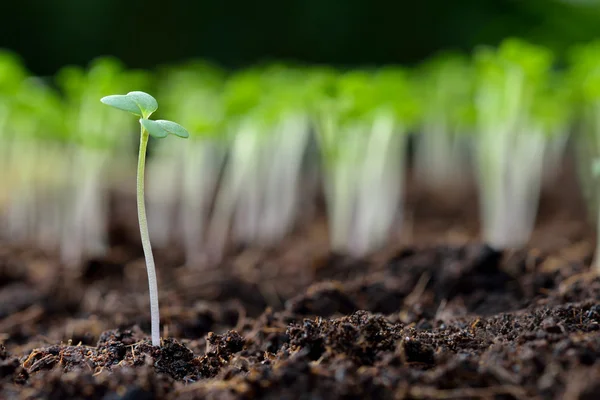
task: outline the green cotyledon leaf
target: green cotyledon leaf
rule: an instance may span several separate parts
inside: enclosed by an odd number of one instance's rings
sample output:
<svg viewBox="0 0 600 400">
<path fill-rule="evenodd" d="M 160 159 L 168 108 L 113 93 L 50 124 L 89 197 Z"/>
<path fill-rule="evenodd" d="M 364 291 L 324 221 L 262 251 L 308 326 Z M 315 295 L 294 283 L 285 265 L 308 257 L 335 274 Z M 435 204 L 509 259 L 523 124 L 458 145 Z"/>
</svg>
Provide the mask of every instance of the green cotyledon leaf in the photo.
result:
<svg viewBox="0 0 600 400">
<path fill-rule="evenodd" d="M 150 135 L 156 138 L 164 138 L 170 134 L 183 138 L 188 138 L 189 134 L 187 130 L 182 126 L 174 122 L 166 120 L 151 120 L 143 118 L 140 121 L 141 125 L 147 130 Z"/>
<path fill-rule="evenodd" d="M 100 102 L 123 111 L 129 112 L 143 118 L 147 118 L 158 109 L 158 104 L 155 98 L 144 92 L 138 91 L 134 91 L 124 95 L 112 95 L 103 97 Z"/>
</svg>

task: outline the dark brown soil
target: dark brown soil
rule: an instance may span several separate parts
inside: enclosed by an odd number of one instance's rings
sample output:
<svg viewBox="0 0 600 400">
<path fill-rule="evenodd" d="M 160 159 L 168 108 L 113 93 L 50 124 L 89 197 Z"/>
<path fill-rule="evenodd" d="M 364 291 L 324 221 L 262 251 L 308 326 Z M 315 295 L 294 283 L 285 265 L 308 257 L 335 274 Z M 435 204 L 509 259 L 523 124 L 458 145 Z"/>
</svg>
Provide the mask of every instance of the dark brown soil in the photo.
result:
<svg viewBox="0 0 600 400">
<path fill-rule="evenodd" d="M 390 247 L 368 259 L 354 260 L 328 253 L 322 224 L 314 222 L 276 250 L 238 249 L 216 269 L 182 266 L 178 252 L 157 250 L 163 331 L 162 347 L 153 349 L 148 340 L 149 314 L 145 269 L 132 227 L 115 226 L 111 253 L 104 259 L 90 260 L 80 271 L 63 270 L 51 255 L 0 245 L 0 399 L 506 399 L 600 399 L 600 279 L 589 272 L 594 239 L 586 225 L 572 185 L 561 185 L 561 191 L 545 196 L 538 229 L 526 250 L 499 253 L 478 242 L 475 200 L 463 200 L 460 208 L 446 207 L 411 194 L 403 237 L 392 238 Z"/>
</svg>

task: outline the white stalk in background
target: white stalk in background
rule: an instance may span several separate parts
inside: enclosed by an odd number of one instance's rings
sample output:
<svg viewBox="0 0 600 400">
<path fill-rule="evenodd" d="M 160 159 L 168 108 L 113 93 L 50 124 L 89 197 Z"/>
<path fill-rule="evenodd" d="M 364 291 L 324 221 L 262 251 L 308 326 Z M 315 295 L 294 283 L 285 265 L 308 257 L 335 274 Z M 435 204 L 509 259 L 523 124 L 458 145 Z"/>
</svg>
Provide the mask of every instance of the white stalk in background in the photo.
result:
<svg viewBox="0 0 600 400">
<path fill-rule="evenodd" d="M 445 190 L 450 187 L 460 186 L 464 182 L 467 171 L 466 153 L 467 143 L 466 135 L 456 127 L 452 127 L 446 116 L 437 114 L 426 118 L 421 131 L 416 139 L 415 160 L 415 174 L 418 180 L 428 188 Z"/>
<path fill-rule="evenodd" d="M 273 245 L 293 227 L 297 213 L 297 200 L 303 155 L 306 149 L 310 132 L 306 116 L 299 114 L 287 117 L 271 132 L 262 132 L 259 127 L 251 123 L 244 124 L 235 137 L 229 161 L 226 166 L 223 182 L 217 198 L 211 229 L 212 242 L 218 252 L 222 251 L 231 222 L 233 217 L 233 235 L 236 241 L 249 244 Z"/>
<path fill-rule="evenodd" d="M 251 244 L 258 234 L 259 228 L 261 221 L 261 206 L 264 201 L 264 182 L 266 178 L 264 166 L 270 153 L 269 138 L 261 138 L 255 137 L 256 145 L 254 154 L 245 164 L 239 163 L 236 167 L 245 169 L 245 177 L 242 184 L 239 188 L 239 192 L 235 201 L 232 231 L 233 239 L 237 242 L 244 244 Z"/>
<path fill-rule="evenodd" d="M 37 168 L 39 167 L 36 155 L 39 150 L 33 141 L 29 139 L 18 139 L 11 142 L 11 151 L 9 163 L 13 166 L 14 178 L 14 185 L 7 209 L 7 220 L 6 218 L 8 236 L 12 242 L 20 242 L 34 239 L 36 223 L 36 189 L 34 183 L 34 176 Z"/>
<path fill-rule="evenodd" d="M 261 221 L 256 239 L 263 245 L 273 245 L 291 230 L 296 220 L 298 208 L 299 189 L 302 167 L 302 163 L 310 135 L 309 122 L 307 116 L 300 114 L 294 114 L 284 118 L 273 134 L 266 147 L 268 152 L 262 158 L 263 164 L 262 173 L 266 178 L 264 182 L 262 207 L 260 219 Z"/>
<path fill-rule="evenodd" d="M 211 253 L 220 258 L 223 254 L 227 241 L 232 219 L 236 211 L 236 205 L 245 189 L 256 174 L 258 159 L 260 155 L 260 134 L 259 127 L 249 121 L 241 125 L 233 141 L 229 157 L 226 163 L 222 181 L 217 193 L 214 209 L 209 228 L 209 246 Z"/>
<path fill-rule="evenodd" d="M 318 146 L 318 139 L 316 136 L 315 128 L 311 123 L 307 140 L 307 147 L 301 164 L 299 188 L 300 194 L 296 200 L 297 217 L 305 221 L 313 220 L 317 212 L 317 199 L 319 194 L 324 186 L 323 184 L 324 168 Z"/>
<path fill-rule="evenodd" d="M 478 120 L 477 153 L 481 219 L 483 227 L 483 239 L 491 246 L 498 249 L 523 247 L 527 242 L 532 232 L 537 212 L 542 179 L 548 133 L 531 121 L 531 98 L 525 94 L 525 76 L 521 70 L 512 66 L 506 72 L 505 80 L 501 91 L 496 87 L 486 87 L 484 82 L 475 101 L 478 111 Z"/>
<path fill-rule="evenodd" d="M 523 130 L 503 132 L 495 129 L 480 132 L 478 152 L 480 195 L 484 240 L 493 247 L 499 249 L 520 247 L 526 244 L 532 232 L 537 212 L 543 172 L 544 154 L 547 137 L 542 130 L 524 127 Z"/>
<path fill-rule="evenodd" d="M 43 143 L 44 151 L 40 163 L 46 167 L 38 170 L 38 176 L 36 183 L 40 189 L 38 200 L 39 203 L 37 208 L 39 212 L 38 216 L 37 241 L 40 247 L 49 251 L 55 251 L 59 249 L 61 244 L 61 236 L 60 234 L 63 230 L 63 223 L 64 213 L 68 211 L 64 208 L 68 198 L 68 172 L 71 166 L 63 144 L 61 143 Z"/>
<path fill-rule="evenodd" d="M 357 256 L 365 255 L 383 245 L 389 236 L 401 204 L 402 189 L 405 171 L 404 157 L 405 143 L 405 135 L 399 133 L 395 126 L 394 118 L 388 114 L 381 114 L 375 118 L 371 131 L 368 136 L 368 143 L 364 150 L 363 167 L 358 179 L 360 185 L 358 193 L 357 205 L 354 229 L 354 239 L 351 248 L 352 253 Z"/>
<path fill-rule="evenodd" d="M 208 213 L 217 187 L 219 175 L 225 159 L 226 152 L 223 145 L 207 140 L 197 139 L 191 141 L 184 149 L 183 159 L 184 167 L 182 172 L 183 179 L 179 219 L 187 264 L 199 263 L 204 255 L 203 237 Z"/>
<path fill-rule="evenodd" d="M 165 140 L 157 143 L 147 165 L 148 173 L 146 186 L 147 210 L 149 217 L 149 225 L 150 235 L 153 239 L 154 246 L 166 248 L 177 230 L 177 216 L 178 195 L 181 191 L 181 170 L 184 161 L 181 156 L 181 147 L 174 141 Z M 203 173 L 197 170 L 198 174 Z"/>
<path fill-rule="evenodd" d="M 66 200 L 66 209 L 63 213 L 63 228 L 61 242 L 61 258 L 65 264 L 76 270 L 85 257 L 97 257 L 105 254 L 108 248 L 107 221 L 108 217 L 108 210 L 106 194 L 106 187 L 108 162 L 113 153 L 110 146 L 96 142 L 108 132 L 113 135 L 123 130 L 123 116 L 107 116 L 98 102 L 97 95 L 93 90 L 83 90 L 70 110 L 74 123 L 72 135 L 73 142 L 68 150 L 70 169 L 70 193 Z"/>
<path fill-rule="evenodd" d="M 580 180 L 579 185 L 583 193 L 586 203 L 590 220 L 595 222 L 596 219 L 600 218 L 600 209 L 599 204 L 600 194 L 598 188 L 598 176 L 594 176 L 592 165 L 600 158 L 600 101 L 596 101 L 595 103 L 585 107 L 580 123 L 580 132 L 579 136 L 575 142 L 577 174 Z"/>
<path fill-rule="evenodd" d="M 371 122 L 355 122 L 348 126 L 338 128 L 333 117 L 325 115 L 321 122 L 320 141 L 325 160 L 325 192 L 327 204 L 330 241 L 332 250 L 358 257 L 364 256 L 378 249 L 387 242 L 392 227 L 402 210 L 402 199 L 405 169 L 406 136 L 393 115 L 387 112 L 381 111 L 372 116 Z M 335 132 L 342 128 L 344 132 Z"/>
<path fill-rule="evenodd" d="M 422 75 L 418 85 L 418 93 L 422 93 L 423 116 L 419 134 L 416 138 L 414 167 L 416 176 L 419 182 L 429 189 L 444 192 L 449 189 L 460 190 L 465 183 L 468 172 L 467 152 L 469 143 L 467 134 L 469 129 L 469 110 L 472 99 L 472 80 L 473 72 L 469 63 L 462 56 L 455 54 L 447 54 L 436 57 L 422 66 Z"/>
<path fill-rule="evenodd" d="M 350 250 L 353 234 L 353 225 L 356 212 L 361 170 L 363 166 L 360 162 L 367 142 L 367 136 L 363 127 L 349 128 L 344 137 L 344 142 L 339 144 L 339 152 L 326 169 L 326 175 L 324 183 L 327 202 L 329 231 L 332 250 L 336 252 L 346 252 Z"/>
<path fill-rule="evenodd" d="M 107 250 L 106 221 L 107 214 L 106 210 L 104 186 L 104 167 L 107 160 L 106 151 L 82 146 L 76 146 L 72 148 L 71 183 L 72 192 L 68 203 L 68 208 L 64 213 L 65 218 L 61 249 L 62 259 L 66 264 L 75 267 L 81 263 L 85 256 L 100 256 Z"/>
</svg>

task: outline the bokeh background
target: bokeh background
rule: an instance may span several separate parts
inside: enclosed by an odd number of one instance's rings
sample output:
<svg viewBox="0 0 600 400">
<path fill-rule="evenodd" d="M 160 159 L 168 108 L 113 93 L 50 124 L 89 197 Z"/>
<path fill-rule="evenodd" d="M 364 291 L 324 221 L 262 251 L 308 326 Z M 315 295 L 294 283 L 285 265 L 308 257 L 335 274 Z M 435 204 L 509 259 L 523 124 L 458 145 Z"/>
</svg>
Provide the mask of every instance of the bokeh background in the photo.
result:
<svg viewBox="0 0 600 400">
<path fill-rule="evenodd" d="M 12 0 L 2 2 L 0 30 L 0 46 L 13 50 L 22 56 L 28 68 L 35 74 L 50 75 L 66 64 L 84 65 L 97 56 L 114 55 L 131 67 L 151 68 L 157 65 L 193 58 L 204 58 L 230 68 L 238 68 L 272 59 L 349 66 L 390 63 L 412 64 L 442 49 L 471 49 L 478 44 L 495 44 L 507 36 L 518 36 L 563 52 L 568 45 L 600 37 L 600 3 L 595 0 L 264 0 L 257 1 L 237 0 Z"/>
</svg>

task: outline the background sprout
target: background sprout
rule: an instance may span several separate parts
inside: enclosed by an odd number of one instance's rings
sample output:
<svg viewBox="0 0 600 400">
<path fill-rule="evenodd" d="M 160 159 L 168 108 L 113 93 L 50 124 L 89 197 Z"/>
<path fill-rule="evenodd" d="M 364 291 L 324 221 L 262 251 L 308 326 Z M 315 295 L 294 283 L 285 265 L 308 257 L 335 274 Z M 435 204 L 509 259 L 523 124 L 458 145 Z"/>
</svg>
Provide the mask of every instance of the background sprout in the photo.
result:
<svg viewBox="0 0 600 400">
<path fill-rule="evenodd" d="M 543 186 L 548 187 L 555 182 L 561 169 L 569 138 L 573 119 L 575 113 L 573 100 L 574 90 L 568 81 L 564 71 L 552 71 L 549 75 L 547 80 L 536 95 L 532 108 L 532 123 L 545 132 L 548 140 L 545 147 L 543 166 Z"/>
<path fill-rule="evenodd" d="M 221 257 L 226 245 L 231 222 L 236 213 L 236 207 L 245 190 L 248 197 L 246 204 L 257 203 L 256 189 L 254 180 L 260 156 L 259 143 L 262 127 L 259 112 L 261 93 L 260 71 L 256 70 L 247 70 L 233 76 L 226 83 L 223 89 L 223 105 L 224 115 L 228 122 L 225 127 L 225 133 L 231 141 L 229 155 L 220 186 L 216 196 L 214 208 L 209 227 L 209 245 L 211 253 L 217 258 Z M 254 226 L 252 220 L 246 223 Z"/>
<path fill-rule="evenodd" d="M 590 43 L 574 47 L 570 54 L 570 62 L 568 74 L 569 84 L 573 89 L 572 97 L 575 109 L 575 114 L 577 118 L 575 146 L 577 156 L 576 160 L 581 187 L 588 207 L 589 220 L 596 221 L 598 212 L 600 195 L 598 180 L 590 167 L 600 156 L 600 40 Z"/>
<path fill-rule="evenodd" d="M 175 239 L 183 245 L 187 264 L 199 264 L 206 256 L 203 240 L 209 212 L 217 186 L 219 177 L 225 158 L 228 145 L 223 127 L 223 107 L 221 93 L 225 78 L 223 70 L 209 64 L 196 61 L 161 70 L 159 92 L 161 99 L 161 108 L 164 112 L 182 123 L 191 132 L 190 143 L 182 148 L 171 141 L 159 141 L 149 162 L 149 178 L 147 184 L 148 211 L 150 220 L 150 233 L 155 244 L 166 246 L 169 240 Z"/>
<path fill-rule="evenodd" d="M 548 106 L 538 104 L 548 84 L 553 63 L 553 55 L 549 50 L 514 39 L 508 39 L 496 50 L 485 48 L 476 53 L 477 82 L 475 103 L 477 114 L 477 149 L 478 181 L 480 188 L 480 205 L 484 240 L 493 247 L 498 249 L 524 246 L 529 239 L 536 217 L 546 149 L 550 136 L 547 124 L 540 124 L 539 111 Z"/>
<path fill-rule="evenodd" d="M 303 161 L 311 137 L 309 107 L 311 87 L 307 70 L 292 66 L 274 65 L 263 71 L 261 78 L 264 86 L 263 99 L 263 115 L 265 134 L 261 140 L 261 161 L 257 175 L 262 194 L 258 212 L 261 221 L 247 239 L 251 240 L 267 246 L 273 245 L 290 231 L 296 221 L 298 210 L 298 201 Z M 242 223 L 241 230 L 245 229 Z"/>
<path fill-rule="evenodd" d="M 29 241 L 47 250 L 54 250 L 56 245 L 55 241 L 61 229 L 60 220 L 62 191 L 64 190 L 64 177 L 65 165 L 62 153 L 65 137 L 64 133 L 62 104 L 57 94 L 42 80 L 35 78 L 28 78 L 20 83 L 18 90 L 12 99 L 5 133 L 10 133 L 5 144 L 6 153 L 5 158 L 6 183 L 9 196 L 5 218 L 6 228 L 10 240 L 17 242 Z"/>
<path fill-rule="evenodd" d="M 19 137 L 11 125 L 11 115 L 14 110 L 16 98 L 24 80 L 27 78 L 28 74 L 19 58 L 14 54 L 4 50 L 0 50 L 0 138 L 3 144 L 0 148 L 0 207 L 4 207 L 9 203 L 11 195 L 13 191 L 15 182 L 15 176 L 12 170 L 13 166 L 10 165 L 10 160 L 14 152 L 11 146 L 11 142 Z M 9 212 L 0 219 L 0 226 L 4 226 L 7 231 Z M 6 235 L 10 238 L 10 234 Z"/>
<path fill-rule="evenodd" d="M 469 60 L 461 54 L 453 53 L 443 53 L 421 65 L 414 77 L 418 86 L 417 93 L 423 106 L 422 120 L 419 124 L 419 133 L 416 138 L 415 171 L 417 179 L 428 189 L 435 189 L 448 193 L 448 189 L 456 190 L 464 185 L 468 172 L 468 151 L 471 143 L 474 123 L 473 96 L 473 68 Z"/>
<path fill-rule="evenodd" d="M 141 130 L 137 172 L 137 199 L 138 217 L 141 239 L 146 263 L 149 285 L 149 289 L 151 313 L 151 320 L 152 342 L 153 346 L 160 346 L 160 324 L 157 281 L 154 260 L 149 236 L 144 197 L 144 175 L 147 143 L 150 135 L 156 138 L 164 138 L 170 134 L 183 138 L 189 137 L 189 133 L 180 125 L 174 122 L 165 120 L 150 120 L 149 117 L 159 108 L 156 99 L 144 92 L 136 91 L 123 95 L 112 95 L 101 98 L 101 102 L 105 104 L 140 117 Z"/>
<path fill-rule="evenodd" d="M 596 271 L 600 271 L 600 220 L 600 158 L 600 40 L 583 45 L 576 46 L 570 53 L 569 77 L 570 83 L 574 90 L 572 94 L 578 123 L 576 127 L 577 133 L 574 141 L 575 143 L 577 170 L 582 191 L 587 204 L 588 218 L 596 224 L 597 242 L 593 267 Z"/>
<path fill-rule="evenodd" d="M 210 227 L 211 246 L 218 255 L 223 250 L 230 227 L 235 240 L 245 244 L 252 243 L 270 247 L 290 231 L 295 223 L 298 210 L 297 200 L 305 152 L 310 138 L 310 97 L 312 93 L 309 74 L 301 68 L 281 65 L 272 65 L 262 68 L 256 68 L 240 73 L 229 79 L 224 88 L 223 101 L 227 131 L 232 140 L 229 160 L 225 167 L 223 182 L 217 195 L 214 212 Z"/>
<path fill-rule="evenodd" d="M 43 248 L 49 250 L 55 250 L 60 243 L 57 233 L 61 232 L 65 206 L 66 175 L 69 165 L 64 155 L 65 145 L 68 139 L 65 127 L 64 106 L 58 94 L 45 82 L 38 78 L 28 78 L 22 85 L 17 96 L 13 114 L 15 126 L 20 126 L 19 135 L 13 139 L 14 153 L 14 175 L 20 176 L 26 194 L 24 198 L 15 197 L 16 203 L 12 211 L 16 217 L 20 219 L 18 210 L 23 206 L 30 207 L 29 212 L 33 219 L 28 236 Z"/>
<path fill-rule="evenodd" d="M 296 215 L 296 194 L 304 154 L 310 131 L 306 94 L 299 89 L 303 72 L 294 68 L 274 66 L 264 69 L 252 69 L 232 77 L 225 85 L 223 99 L 228 132 L 232 140 L 230 157 L 225 167 L 222 185 L 217 195 L 214 212 L 210 227 L 211 247 L 219 255 L 224 247 L 229 229 L 233 222 L 233 236 L 238 242 L 271 245 L 291 229 Z M 292 196 L 283 193 L 290 190 Z"/>
<path fill-rule="evenodd" d="M 419 112 L 418 104 L 413 100 L 406 72 L 398 68 L 388 68 L 376 72 L 360 71 L 348 72 L 340 76 L 333 88 L 333 97 L 325 91 L 322 98 L 318 133 L 325 166 L 325 191 L 327 199 L 331 244 L 334 250 L 361 256 L 370 252 L 385 243 L 397 214 L 401 199 L 404 171 L 405 133 L 414 123 Z"/>
</svg>

